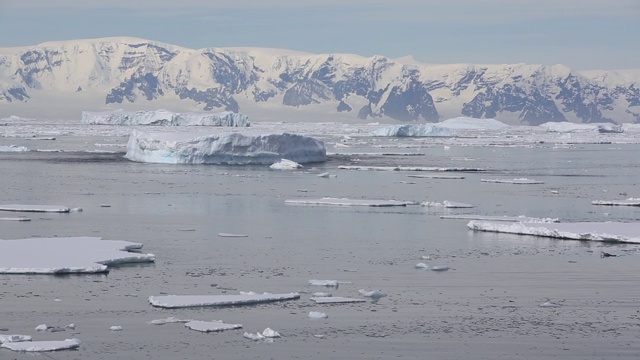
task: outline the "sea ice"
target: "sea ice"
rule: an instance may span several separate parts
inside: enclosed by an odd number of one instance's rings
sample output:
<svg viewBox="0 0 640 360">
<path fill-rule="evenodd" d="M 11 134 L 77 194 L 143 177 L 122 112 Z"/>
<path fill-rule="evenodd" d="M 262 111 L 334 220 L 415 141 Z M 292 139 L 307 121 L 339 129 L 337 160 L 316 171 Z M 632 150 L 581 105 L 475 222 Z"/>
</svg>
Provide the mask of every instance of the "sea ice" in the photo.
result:
<svg viewBox="0 0 640 360">
<path fill-rule="evenodd" d="M 417 263 L 414 267 L 418 269 L 427 269 L 429 268 L 427 264 L 423 263 Z"/>
<path fill-rule="evenodd" d="M 299 169 L 303 167 L 302 165 L 296 162 L 286 159 L 281 159 L 280 161 L 275 163 L 271 165 L 270 166 L 271 169 L 280 170 L 290 170 Z"/>
<path fill-rule="evenodd" d="M 193 321 L 192 319 L 181 319 L 173 317 L 167 317 L 169 318 L 159 319 L 153 320 L 149 322 L 149 324 L 156 325 L 163 325 L 169 323 L 185 323 Z"/>
<path fill-rule="evenodd" d="M 0 334 L 0 344 L 12 342 L 21 342 L 32 341 L 32 337 L 27 335 L 4 335 Z"/>
<path fill-rule="evenodd" d="M 0 145 L 0 152 L 26 152 L 30 151 L 27 147 L 21 146 L 10 145 L 8 146 L 4 145 Z"/>
<path fill-rule="evenodd" d="M 248 237 L 248 235 L 242 234 L 224 233 L 218 233 L 218 236 L 223 237 Z"/>
<path fill-rule="evenodd" d="M 255 333 L 255 334 L 247 332 L 244 332 L 243 335 L 245 338 L 256 341 L 260 340 L 265 339 L 265 335 L 264 337 L 260 332 Z"/>
<path fill-rule="evenodd" d="M 248 305 L 288 300 L 300 299 L 299 293 L 276 294 L 264 293 L 265 294 L 243 295 L 175 295 L 153 296 L 149 297 L 149 301 L 152 306 L 166 308 L 204 307 L 228 306 L 241 305 Z"/>
<path fill-rule="evenodd" d="M 450 219 L 473 220 L 498 221 L 509 222 L 517 222 L 540 223 L 554 223 L 559 222 L 559 218 L 539 218 L 520 216 L 499 216 L 477 215 L 443 215 L 439 217 L 442 219 Z"/>
<path fill-rule="evenodd" d="M 481 182 L 492 183 L 497 183 L 516 184 L 523 185 L 540 184 L 544 184 L 544 182 L 525 178 L 516 178 L 514 179 L 481 179 Z"/>
<path fill-rule="evenodd" d="M 338 169 L 346 170 L 369 171 L 421 171 L 444 172 L 482 172 L 486 170 L 481 168 L 461 167 L 433 167 L 411 166 L 368 166 L 346 165 L 339 165 Z"/>
<path fill-rule="evenodd" d="M 344 297 L 312 297 L 311 300 L 314 301 L 319 304 L 328 304 L 349 303 L 356 303 L 363 302 L 367 301 L 365 299 L 361 299 Z"/>
<path fill-rule="evenodd" d="M 455 118 L 448 119 L 442 122 L 438 123 L 438 126 L 447 128 L 451 129 L 470 130 L 500 130 L 505 129 L 509 127 L 508 125 L 497 120 L 492 118 L 488 119 L 483 119 L 464 117 L 457 117 Z"/>
<path fill-rule="evenodd" d="M 323 292 L 317 292 L 312 294 L 313 297 L 331 297 L 332 295 L 331 293 Z"/>
<path fill-rule="evenodd" d="M 388 137 L 454 137 L 456 134 L 448 128 L 444 128 L 436 125 L 422 124 L 405 124 L 403 125 L 396 125 L 382 128 L 375 130 L 372 134 L 373 136 Z"/>
<path fill-rule="evenodd" d="M 528 235 L 564 239 L 630 243 L 640 243 L 640 222 L 629 223 L 613 222 L 587 222 L 565 223 L 517 223 L 507 224 L 495 222 L 479 221 L 471 221 L 466 225 L 473 230 Z"/>
<path fill-rule="evenodd" d="M 262 333 L 262 335 L 266 338 L 277 338 L 282 336 L 276 331 L 270 328 L 266 328 Z"/>
<path fill-rule="evenodd" d="M 14 204 L 0 204 L 0 211 L 25 212 L 45 212 L 66 213 L 70 212 L 70 208 L 65 206 L 53 205 L 36 205 Z"/>
<path fill-rule="evenodd" d="M 126 263 L 151 262 L 155 261 L 155 255 L 129 251 L 134 250 L 140 250 L 143 244 L 117 240 L 103 240 L 97 237 L 75 237 L 67 238 L 61 237 L 59 238 L 35 238 L 15 240 L 0 240 L 0 273 L 11 274 L 56 274 L 79 273 L 103 273 L 108 272 L 108 266 Z"/>
<path fill-rule="evenodd" d="M 556 308 L 561 306 L 558 304 L 547 301 L 540 304 L 539 307 L 548 308 Z"/>
<path fill-rule="evenodd" d="M 439 175 L 407 175 L 407 177 L 416 178 L 438 179 L 465 179 L 465 177 L 463 176 L 457 176 Z"/>
<path fill-rule="evenodd" d="M 31 221 L 31 219 L 30 218 L 22 217 L 2 217 L 1 216 L 0 221 Z"/>
<path fill-rule="evenodd" d="M 457 202 L 449 201 L 446 200 L 441 203 L 436 202 L 432 202 L 426 201 L 421 203 L 421 206 L 426 207 L 435 207 L 456 208 L 471 208 L 475 207 L 475 205 Z"/>
<path fill-rule="evenodd" d="M 81 343 L 80 339 L 73 338 L 60 341 L 42 341 L 20 342 L 13 342 L 3 343 L 0 347 L 6 348 L 10 350 L 24 352 L 42 352 L 63 350 L 74 349 L 79 347 Z"/>
<path fill-rule="evenodd" d="M 218 332 L 228 330 L 232 330 L 242 328 L 242 324 L 228 324 L 221 321 L 214 320 L 210 322 L 206 321 L 192 321 L 185 323 L 185 326 L 190 329 L 203 332 Z"/>
<path fill-rule="evenodd" d="M 328 316 L 326 313 L 315 311 L 311 311 L 310 313 L 309 311 L 308 317 L 313 320 L 325 319 L 329 317 Z"/>
<path fill-rule="evenodd" d="M 625 200 L 598 200 L 592 201 L 593 206 L 594 205 L 615 206 L 640 206 L 640 198 L 629 198 Z"/>
<path fill-rule="evenodd" d="M 150 125 L 173 126 L 213 126 L 244 127 L 251 126 L 247 116 L 240 113 L 227 112 L 211 113 L 177 113 L 168 111 L 163 109 L 152 111 L 144 111 L 128 112 L 121 109 L 115 111 L 95 112 L 82 111 L 81 124 L 114 125 Z"/>
<path fill-rule="evenodd" d="M 336 280 L 320 280 L 312 279 L 314 280 L 309 280 L 309 284 L 315 286 L 338 287 L 339 286 L 339 282 Z"/>
<path fill-rule="evenodd" d="M 326 197 L 319 199 L 291 199 L 285 200 L 285 204 L 308 205 L 319 205 L 342 206 L 365 206 L 378 207 L 401 206 L 411 205 L 415 203 L 410 201 L 386 200 L 376 200 L 358 199 L 336 198 Z"/>
<path fill-rule="evenodd" d="M 45 324 L 41 324 L 37 326 L 36 326 L 35 330 L 38 331 L 47 331 L 49 327 Z"/>
<path fill-rule="evenodd" d="M 326 150 L 323 142 L 311 137 L 286 133 L 265 135 L 245 135 L 238 133 L 228 133 L 213 135 L 203 135 L 199 133 L 146 133 L 134 130 L 129 138 L 125 157 L 133 161 L 155 163 L 178 164 L 229 164 L 236 165 L 257 164 L 270 165 L 284 158 L 300 163 L 322 162 L 326 161 Z"/>
</svg>

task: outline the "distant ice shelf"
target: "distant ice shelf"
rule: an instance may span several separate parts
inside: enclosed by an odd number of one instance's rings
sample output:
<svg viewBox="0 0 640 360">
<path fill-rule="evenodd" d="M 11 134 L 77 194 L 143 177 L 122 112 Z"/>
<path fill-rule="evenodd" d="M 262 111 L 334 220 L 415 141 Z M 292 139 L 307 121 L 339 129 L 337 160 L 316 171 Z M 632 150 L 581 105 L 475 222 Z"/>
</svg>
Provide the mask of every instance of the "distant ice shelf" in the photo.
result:
<svg viewBox="0 0 640 360">
<path fill-rule="evenodd" d="M 300 295 L 296 293 L 274 294 L 268 293 L 262 294 L 250 294 L 228 295 L 173 295 L 153 296 L 149 297 L 149 301 L 152 306 L 166 308 L 208 307 L 246 305 L 299 299 Z"/>
<path fill-rule="evenodd" d="M 144 111 L 128 112 L 121 109 L 115 111 L 95 112 L 82 111 L 81 124 L 106 125 L 145 125 L 168 126 L 215 126 L 238 127 L 246 127 L 251 125 L 247 115 L 228 111 L 215 113 L 205 112 L 200 113 L 192 112 L 180 113 L 168 111 L 163 109 L 151 111 Z"/>
<path fill-rule="evenodd" d="M 456 135 L 454 132 L 447 128 L 444 128 L 436 125 L 422 124 L 406 124 L 402 125 L 396 125 L 382 128 L 375 130 L 372 134 L 373 136 L 388 137 L 452 137 Z"/>
<path fill-rule="evenodd" d="M 280 161 L 284 158 L 299 163 L 326 162 L 326 150 L 323 142 L 311 137 L 286 133 L 262 135 L 246 135 L 239 133 L 227 133 L 212 135 L 204 135 L 200 133 L 148 133 L 134 130 L 129 138 L 125 157 L 133 161 L 153 163 L 178 164 L 219 164 L 242 165 L 255 164 L 270 165 Z"/>
</svg>

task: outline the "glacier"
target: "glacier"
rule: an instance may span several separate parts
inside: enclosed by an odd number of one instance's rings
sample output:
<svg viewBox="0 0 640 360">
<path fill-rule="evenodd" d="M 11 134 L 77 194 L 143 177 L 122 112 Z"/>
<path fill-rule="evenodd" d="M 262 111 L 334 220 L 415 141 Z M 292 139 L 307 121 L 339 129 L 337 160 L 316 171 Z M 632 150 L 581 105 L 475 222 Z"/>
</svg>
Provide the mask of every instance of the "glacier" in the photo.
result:
<svg viewBox="0 0 640 360">
<path fill-rule="evenodd" d="M 246 135 L 238 133 L 227 133 L 212 135 L 204 135 L 197 133 L 148 133 L 134 130 L 129 138 L 125 157 L 130 160 L 140 162 L 174 164 L 215 164 L 246 165 L 250 164 L 271 165 L 285 158 L 298 163 L 326 162 L 326 150 L 323 142 L 311 137 L 287 133 L 260 135 Z"/>
<path fill-rule="evenodd" d="M 215 126 L 238 127 L 249 127 L 250 123 L 247 115 L 229 111 L 213 113 L 207 112 L 200 113 L 196 112 L 186 112 L 182 113 L 174 112 L 162 109 L 150 111 L 141 111 L 129 112 L 122 109 L 112 111 L 96 112 L 82 111 L 81 124 L 100 125 L 148 125 L 171 126 Z"/>
<path fill-rule="evenodd" d="M 456 136 L 455 132 L 447 128 L 425 124 L 414 125 L 412 124 L 405 124 L 403 125 L 397 125 L 380 128 L 373 132 L 373 136 L 388 137 L 452 137 Z"/>
</svg>

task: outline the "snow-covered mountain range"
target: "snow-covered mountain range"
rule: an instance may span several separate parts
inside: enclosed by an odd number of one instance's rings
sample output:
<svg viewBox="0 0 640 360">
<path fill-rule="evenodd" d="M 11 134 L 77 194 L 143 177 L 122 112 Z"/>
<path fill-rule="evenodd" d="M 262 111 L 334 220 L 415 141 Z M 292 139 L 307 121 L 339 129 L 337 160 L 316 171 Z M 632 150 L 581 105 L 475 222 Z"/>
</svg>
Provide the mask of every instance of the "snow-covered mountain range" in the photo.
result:
<svg viewBox="0 0 640 360">
<path fill-rule="evenodd" d="M 369 58 L 348 54 L 313 54 L 274 49 L 250 48 L 208 48 L 196 50 L 142 39 L 120 37 L 45 43 L 29 47 L 0 48 L 0 118 L 36 108 L 98 110 L 121 108 L 167 108 L 175 111 L 204 110 L 244 112 L 257 119 L 260 111 L 296 109 L 299 116 L 309 112 L 359 119 L 393 119 L 401 121 L 435 121 L 458 116 L 498 119 L 507 123 L 535 125 L 549 121 L 640 123 L 640 70 L 578 72 L 562 65 L 551 66 L 522 64 L 492 65 L 455 64 L 449 65 L 422 64 L 410 58 L 392 59 L 377 55 Z"/>
</svg>

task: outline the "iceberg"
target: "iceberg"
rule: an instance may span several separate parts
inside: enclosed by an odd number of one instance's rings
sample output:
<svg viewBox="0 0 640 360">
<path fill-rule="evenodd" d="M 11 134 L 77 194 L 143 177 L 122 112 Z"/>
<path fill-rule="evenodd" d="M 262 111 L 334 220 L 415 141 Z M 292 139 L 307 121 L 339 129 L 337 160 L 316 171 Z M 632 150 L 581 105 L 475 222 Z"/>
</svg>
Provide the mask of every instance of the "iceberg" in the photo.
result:
<svg viewBox="0 0 640 360">
<path fill-rule="evenodd" d="M 7 274 L 59 274 L 82 273 L 105 273 L 109 271 L 108 266 L 126 263 L 153 262 L 156 257 L 152 254 L 146 254 L 130 251 L 142 249 L 143 244 L 117 240 L 103 240 L 97 237 L 74 237 L 60 238 L 34 238 L 15 240 L 0 240 L 0 273 Z"/>
<path fill-rule="evenodd" d="M 411 124 L 406 124 L 402 125 L 398 125 L 381 128 L 372 133 L 373 136 L 388 137 L 454 137 L 456 134 L 448 128 L 425 124 L 419 124 L 415 125 Z"/>
<path fill-rule="evenodd" d="M 115 111 L 95 112 L 82 111 L 81 124 L 98 125 L 145 125 L 168 126 L 215 126 L 238 127 L 249 127 L 250 123 L 247 115 L 239 113 L 228 112 L 230 111 L 215 113 L 198 113 L 194 112 L 186 113 L 181 113 L 173 112 L 162 109 L 151 111 L 144 111 L 128 112 L 121 109 Z"/>
<path fill-rule="evenodd" d="M 300 163 L 326 162 L 326 150 L 323 142 L 311 137 L 286 133 L 265 135 L 245 135 L 238 133 L 226 133 L 214 135 L 204 135 L 197 133 L 147 133 L 134 130 L 130 136 L 127 146 L 126 158 L 133 161 L 153 163 L 178 164 L 221 164 L 240 165 L 255 164 L 270 165 L 284 158 Z"/>
<path fill-rule="evenodd" d="M 9 349 L 13 351 L 28 352 L 42 352 L 75 349 L 79 347 L 81 343 L 80 339 L 73 338 L 60 341 L 43 341 L 21 342 L 11 342 L 3 343 L 0 347 Z"/>
<path fill-rule="evenodd" d="M 185 326 L 190 329 L 203 332 L 218 332 L 228 330 L 233 330 L 237 329 L 242 328 L 242 324 L 228 324 L 221 321 L 214 320 L 210 322 L 204 321 L 192 321 L 185 323 Z"/>
<path fill-rule="evenodd" d="M 336 198 L 326 197 L 319 199 L 291 199 L 285 200 L 285 204 L 308 205 L 319 205 L 342 206 L 363 206 L 380 207 L 401 206 L 412 205 L 415 203 L 410 201 L 386 200 L 376 200 L 356 199 Z"/>
<path fill-rule="evenodd" d="M 300 295 L 297 293 L 275 294 L 265 293 L 263 294 L 241 295 L 174 295 L 150 296 L 149 301 L 152 306 L 164 308 L 207 307 L 245 305 L 249 305 L 272 302 L 299 299 Z"/>
<path fill-rule="evenodd" d="M 311 300 L 316 302 L 318 304 L 328 304 L 349 303 L 355 303 L 366 302 L 366 300 L 364 299 L 353 298 L 343 297 L 312 297 Z"/>
<path fill-rule="evenodd" d="M 47 212 L 66 213 L 70 212 L 70 208 L 65 206 L 53 205 L 34 205 L 12 204 L 0 204 L 0 211 L 25 212 Z"/>
<path fill-rule="evenodd" d="M 438 126 L 451 129 L 470 130 L 501 130 L 509 127 L 510 126 L 497 120 L 492 118 L 488 119 L 484 119 L 464 117 L 456 117 L 438 123 Z"/>
<path fill-rule="evenodd" d="M 629 198 L 625 200 L 598 200 L 592 201 L 592 205 L 614 206 L 640 206 L 640 198 Z"/>
<path fill-rule="evenodd" d="M 482 231 L 536 236 L 563 239 L 609 242 L 632 243 L 640 243 L 640 222 L 631 223 L 611 222 L 586 222 L 564 223 L 523 223 L 521 222 L 509 224 L 483 221 L 470 221 L 466 226 L 473 230 Z"/>
</svg>

